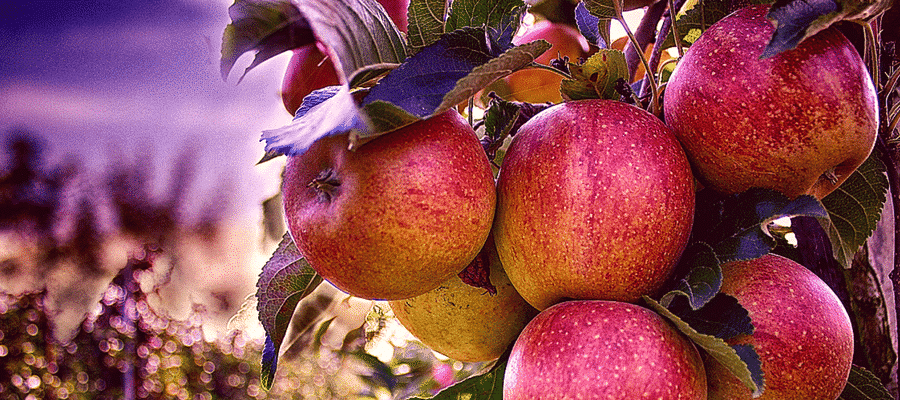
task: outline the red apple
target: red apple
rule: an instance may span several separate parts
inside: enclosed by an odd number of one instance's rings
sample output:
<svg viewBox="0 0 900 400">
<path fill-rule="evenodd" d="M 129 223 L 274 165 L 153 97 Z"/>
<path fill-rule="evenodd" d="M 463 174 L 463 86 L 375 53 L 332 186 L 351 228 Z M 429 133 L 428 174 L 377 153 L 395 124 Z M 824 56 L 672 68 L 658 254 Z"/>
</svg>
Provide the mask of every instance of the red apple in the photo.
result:
<svg viewBox="0 0 900 400">
<path fill-rule="evenodd" d="M 303 98 L 309 95 L 312 91 L 326 87 L 341 84 L 331 60 L 319 49 L 317 44 L 310 44 L 294 50 L 283 79 L 281 94 L 285 109 L 293 115 L 302 104 Z"/>
<path fill-rule="evenodd" d="M 528 302 L 540 310 L 565 299 L 589 299 L 633 301 L 660 288 L 673 269 L 687 242 L 693 222 L 694 202 L 693 178 L 686 156 L 669 128 L 647 111 L 621 102 L 604 100 L 583 100 L 564 103 L 544 110 L 522 126 L 510 144 L 499 173 L 497 214 L 493 231 L 501 261 L 513 285 Z"/>
<path fill-rule="evenodd" d="M 755 328 L 752 336 L 742 335 L 729 344 L 753 344 L 761 359 L 765 382 L 765 391 L 757 400 L 775 399 L 834 400 L 840 395 L 847 381 L 853 357 L 854 337 L 850 319 L 840 300 L 822 280 L 802 265 L 781 256 L 769 255 L 750 261 L 733 262 L 723 265 L 723 292 L 736 298 L 747 310 Z M 711 399 L 752 399 L 751 392 L 714 359 L 708 356 L 707 369 Z"/>
<path fill-rule="evenodd" d="M 671 76 L 664 97 L 665 118 L 683 144 L 700 181 L 705 185 L 726 193 L 737 193 L 753 187 L 775 189 L 790 197 L 807 194 L 822 198 L 840 185 L 867 157 L 873 147 L 878 125 L 878 104 L 875 90 L 864 63 L 850 42 L 837 29 L 829 28 L 807 39 L 794 49 L 766 59 L 760 57 L 774 29 L 766 17 L 768 6 L 760 5 L 742 9 L 712 25 L 690 48 Z"/>
<path fill-rule="evenodd" d="M 503 400 L 546 399 L 669 399 L 702 400 L 707 398 L 706 376 L 700 354 L 691 342 L 654 312 L 630 303 L 582 300 L 561 303 L 543 311 L 528 324 L 514 344 L 505 372 L 503 387 Z"/>
<path fill-rule="evenodd" d="M 384 8 L 388 15 L 400 31 L 407 32 L 408 26 L 408 16 L 409 0 L 377 0 Z"/>
<path fill-rule="evenodd" d="M 484 289 L 471 286 L 455 276 L 428 293 L 407 300 L 393 301 L 389 303 L 396 317 L 407 330 L 433 350 L 456 360 L 468 362 L 488 361 L 499 358 L 516 339 L 519 333 L 537 312 L 517 293 L 504 272 L 497 255 L 493 240 L 489 238 L 477 260 L 488 263 L 490 281 L 496 289 L 496 294 L 490 294 Z"/>
<path fill-rule="evenodd" d="M 287 158 L 282 192 L 288 228 L 299 250 L 320 275 L 340 289 L 354 296 L 370 299 L 398 300 L 420 295 L 433 289 L 465 268 L 481 249 L 490 231 L 495 205 L 495 188 L 490 164 L 472 128 L 454 109 L 445 113 L 381 136 L 352 151 L 348 150 L 347 134 L 320 138 L 305 153 Z"/>
<path fill-rule="evenodd" d="M 523 44 L 542 39 L 547 41 L 553 46 L 537 58 L 535 62 L 548 65 L 552 59 L 568 56 L 572 62 L 578 62 L 579 58 L 586 57 L 590 49 L 587 41 L 578 30 L 570 26 L 544 20 L 538 22 L 526 30 L 524 34 L 513 39 L 514 44 Z M 563 79 L 561 75 L 553 72 L 539 69 L 525 69 L 516 72 L 505 78 L 511 93 L 508 100 L 538 103 L 550 102 L 557 103 L 561 102 L 560 85 Z"/>
</svg>

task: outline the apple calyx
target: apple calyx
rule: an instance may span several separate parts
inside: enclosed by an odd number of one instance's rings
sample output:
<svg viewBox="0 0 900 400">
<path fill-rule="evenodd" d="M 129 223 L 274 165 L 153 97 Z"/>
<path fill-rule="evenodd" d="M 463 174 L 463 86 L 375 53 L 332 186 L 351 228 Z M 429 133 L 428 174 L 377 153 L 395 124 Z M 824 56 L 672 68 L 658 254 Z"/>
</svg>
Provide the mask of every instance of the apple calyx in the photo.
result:
<svg viewBox="0 0 900 400">
<path fill-rule="evenodd" d="M 491 295 L 497 295 L 497 289 L 490 281 L 490 250 L 489 246 L 485 246 L 466 268 L 457 275 L 467 285 L 486 290 Z"/>
<path fill-rule="evenodd" d="M 334 170 L 330 168 L 327 168 L 320 172 L 318 176 L 307 185 L 315 191 L 320 199 L 324 201 L 331 201 L 340 185 L 340 183 Z"/>
</svg>

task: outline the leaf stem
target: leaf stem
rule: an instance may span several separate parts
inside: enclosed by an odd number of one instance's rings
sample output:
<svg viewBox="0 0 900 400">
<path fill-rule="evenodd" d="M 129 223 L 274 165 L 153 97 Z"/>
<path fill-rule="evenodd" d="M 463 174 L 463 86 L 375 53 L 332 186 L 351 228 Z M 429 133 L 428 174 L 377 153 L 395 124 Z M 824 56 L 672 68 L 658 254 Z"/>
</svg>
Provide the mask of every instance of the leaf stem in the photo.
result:
<svg viewBox="0 0 900 400">
<path fill-rule="evenodd" d="M 630 28 L 624 19 L 621 3 L 618 1 L 614 1 L 616 14 L 616 18 L 623 27 L 628 37 L 630 42 L 635 48 L 645 69 L 645 75 L 650 78 L 650 85 L 651 94 L 650 111 L 655 115 L 659 116 L 661 111 L 660 107 L 657 84 L 656 83 L 655 74 L 651 68 L 639 44 Z"/>
<path fill-rule="evenodd" d="M 877 86 L 880 82 L 879 78 L 880 74 L 879 61 L 879 48 L 875 33 L 871 23 L 864 22 L 860 22 L 863 28 L 864 34 L 865 58 L 866 62 L 868 65 L 872 80 Z"/>
<path fill-rule="evenodd" d="M 548 65 L 541 64 L 533 61 L 530 67 L 540 69 L 547 70 L 558 74 L 562 76 L 567 79 L 571 79 L 571 75 L 563 71 Z"/>
<path fill-rule="evenodd" d="M 677 16 L 678 9 L 676 9 L 674 0 L 668 0 L 669 6 L 669 18 L 671 25 L 671 30 L 678 54 L 680 58 L 684 56 L 684 50 L 682 46 L 680 38 L 678 36 L 677 20 L 676 16 Z"/>
</svg>

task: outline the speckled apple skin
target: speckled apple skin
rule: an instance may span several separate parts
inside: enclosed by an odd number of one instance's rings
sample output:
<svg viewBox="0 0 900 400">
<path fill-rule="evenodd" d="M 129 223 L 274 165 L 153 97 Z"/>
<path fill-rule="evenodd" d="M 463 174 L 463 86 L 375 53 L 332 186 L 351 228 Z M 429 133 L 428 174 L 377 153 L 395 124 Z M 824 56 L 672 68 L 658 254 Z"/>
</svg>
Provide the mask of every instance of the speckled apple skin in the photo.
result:
<svg viewBox="0 0 900 400">
<path fill-rule="evenodd" d="M 521 127 L 509 146 L 498 177 L 498 204 L 493 233 L 501 260 L 512 283 L 526 301 L 541 310 L 565 299 L 588 299 L 634 301 L 657 290 L 671 273 L 688 239 L 692 225 L 695 199 L 692 174 L 686 156 L 670 130 L 657 118 L 643 110 L 621 102 L 600 100 L 582 100 L 557 105 L 538 114 Z"/>
<path fill-rule="evenodd" d="M 433 289 L 466 267 L 482 247 L 490 231 L 495 207 L 495 185 L 489 162 L 473 130 L 456 111 L 452 110 L 379 137 L 353 151 L 349 151 L 347 134 L 318 139 L 304 154 L 288 158 L 282 191 L 288 228 L 295 243 L 311 265 L 322 277 L 349 294 L 366 299 L 398 300 L 420 295 Z M 332 196 L 324 196 L 308 184 L 330 169 L 340 182 Z"/>
<path fill-rule="evenodd" d="M 497 293 L 492 296 L 484 289 L 471 286 L 465 283 L 456 275 L 432 291 L 410 299 L 388 302 L 396 317 L 407 330 L 431 349 L 456 360 L 467 362 L 479 362 L 497 359 L 506 351 L 526 325 L 538 313 L 516 291 L 507 277 L 497 256 L 493 241 L 490 237 L 485 245 L 489 254 L 491 283 L 496 287 Z"/>
<path fill-rule="evenodd" d="M 796 48 L 767 59 L 759 59 L 774 29 L 765 16 L 769 7 L 764 5 L 742 9 L 712 25 L 689 49 L 672 74 L 664 95 L 665 118 L 683 144 L 701 183 L 722 192 L 737 193 L 755 187 L 775 189 L 792 198 L 806 193 L 822 198 L 840 185 L 866 159 L 874 145 L 878 123 L 878 105 L 875 89 L 861 58 L 846 38 L 835 29 L 827 29 L 805 40 Z M 821 176 L 833 168 L 835 178 L 834 182 Z"/>
<path fill-rule="evenodd" d="M 823 281 L 805 267 L 781 256 L 769 255 L 753 260 L 723 264 L 723 285 L 720 291 L 735 297 L 747 310 L 756 330 L 751 336 L 740 336 L 729 344 L 753 344 L 761 359 L 765 380 L 765 391 L 757 400 L 834 400 L 840 395 L 848 379 L 853 357 L 854 337 L 850 319 L 839 299 Z M 706 357 L 710 399 L 732 400 L 751 399 L 753 394 L 720 364 L 710 357 Z"/>
<path fill-rule="evenodd" d="M 706 376 L 700 355 L 692 343 L 654 312 L 633 304 L 620 302 L 580 300 L 560 303 L 543 311 L 528 324 L 514 344 L 505 372 L 503 391 L 503 400 L 556 399 L 604 399 L 705 400 L 707 396 Z"/>
</svg>

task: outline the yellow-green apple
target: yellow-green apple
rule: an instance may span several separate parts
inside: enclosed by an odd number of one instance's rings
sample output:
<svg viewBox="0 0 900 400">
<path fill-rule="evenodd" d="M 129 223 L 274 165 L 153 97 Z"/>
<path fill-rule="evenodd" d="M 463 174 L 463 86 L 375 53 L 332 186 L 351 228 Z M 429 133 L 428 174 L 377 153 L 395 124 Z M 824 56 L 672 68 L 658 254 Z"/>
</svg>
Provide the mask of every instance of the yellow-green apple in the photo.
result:
<svg viewBox="0 0 900 400">
<path fill-rule="evenodd" d="M 753 336 L 743 335 L 731 340 L 730 344 L 753 344 L 761 359 L 765 382 L 763 394 L 756 399 L 803 400 L 834 400 L 840 395 L 847 381 L 853 357 L 854 337 L 850 319 L 840 300 L 822 280 L 803 266 L 789 259 L 774 254 L 753 260 L 728 263 L 722 266 L 723 279 L 722 292 L 735 297 L 748 312 L 754 326 Z M 707 367 L 710 399 L 735 400 L 752 398 L 752 393 L 721 365 L 711 357 L 707 357 Z"/>
<path fill-rule="evenodd" d="M 713 24 L 689 49 L 672 74 L 664 96 L 665 121 L 673 128 L 691 160 L 698 178 L 704 185 L 726 193 L 738 193 L 755 186 L 777 190 L 791 198 L 808 193 L 821 199 L 840 185 L 867 157 L 873 147 L 878 123 L 878 104 L 875 90 L 864 63 L 850 42 L 836 29 L 827 29 L 807 39 L 795 48 L 768 58 L 760 58 L 775 28 L 766 18 L 768 6 L 760 5 L 742 9 Z"/>
<path fill-rule="evenodd" d="M 469 285 L 457 276 L 450 279 L 428 293 L 409 299 L 389 302 L 396 317 L 407 330 L 433 350 L 456 360 L 468 362 L 488 361 L 499 358 L 515 340 L 517 336 L 537 311 L 520 297 L 504 272 L 491 236 L 474 262 L 485 263 L 481 267 L 489 268 L 489 278 L 496 291 L 493 295 L 484 289 Z"/>
<path fill-rule="evenodd" d="M 368 299 L 398 300 L 420 295 L 433 289 L 465 268 L 481 249 L 489 234 L 495 207 L 495 188 L 490 164 L 471 126 L 454 109 L 376 138 L 353 151 L 348 150 L 347 134 L 320 138 L 302 154 L 289 157 L 286 164 L 282 192 L 288 229 L 299 250 L 322 277 L 349 294 Z"/>
<path fill-rule="evenodd" d="M 302 100 L 313 91 L 326 87 L 340 84 L 335 68 L 332 62 L 318 46 L 322 44 L 310 44 L 293 50 L 293 54 L 288 64 L 282 83 L 281 95 L 284 106 L 289 113 L 294 114 L 302 104 Z"/>
<path fill-rule="evenodd" d="M 523 125 L 513 139 L 502 163 L 498 178 L 497 212 L 493 232 L 500 258 L 511 281 L 523 298 L 540 310 L 565 299 L 588 299 L 634 301 L 659 289 L 671 273 L 687 242 L 693 222 L 694 200 L 693 180 L 688 160 L 670 129 L 653 115 L 632 105 L 610 100 L 581 100 L 559 104 L 542 111 Z"/>
<path fill-rule="evenodd" d="M 570 61 L 577 62 L 581 58 L 586 58 L 589 50 L 589 45 L 587 41 L 578 30 L 568 25 L 542 20 L 527 28 L 523 34 L 514 38 L 513 43 L 518 45 L 541 39 L 548 41 L 552 47 L 534 60 L 538 63 L 548 65 L 552 59 L 568 56 Z M 515 72 L 505 78 L 510 93 L 509 100 L 537 103 L 551 102 L 558 103 L 562 101 L 560 87 L 563 77 L 555 72 L 539 69 L 530 68 Z"/>
<path fill-rule="evenodd" d="M 694 345 L 656 313 L 634 304 L 599 300 L 578 300 L 560 303 L 541 312 L 528 324 L 514 344 L 505 372 L 503 387 L 503 400 L 546 399 L 660 399 L 706 400 L 707 396 L 706 376 L 700 355 Z"/>
</svg>

